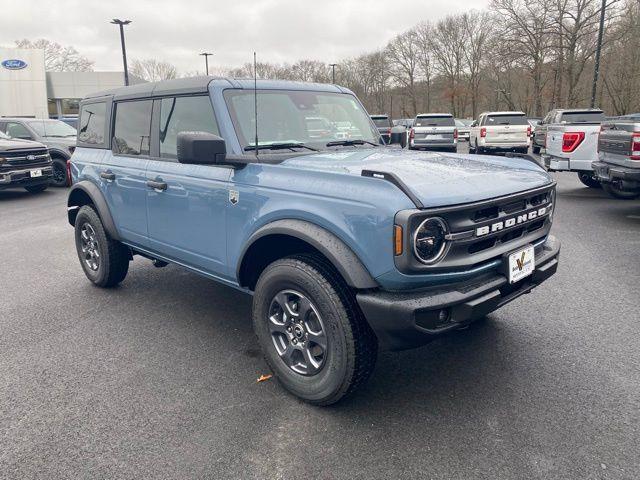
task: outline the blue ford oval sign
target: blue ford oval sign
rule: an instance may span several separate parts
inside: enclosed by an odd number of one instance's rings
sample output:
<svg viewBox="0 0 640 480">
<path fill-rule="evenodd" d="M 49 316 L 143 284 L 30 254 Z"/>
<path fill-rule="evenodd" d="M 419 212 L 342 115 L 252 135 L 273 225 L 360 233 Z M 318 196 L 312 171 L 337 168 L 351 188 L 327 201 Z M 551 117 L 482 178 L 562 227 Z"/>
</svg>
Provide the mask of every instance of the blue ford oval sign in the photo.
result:
<svg viewBox="0 0 640 480">
<path fill-rule="evenodd" d="M 18 70 L 27 67 L 27 63 L 25 61 L 17 59 L 9 59 L 2 61 L 1 64 L 4 68 L 11 70 Z"/>
</svg>

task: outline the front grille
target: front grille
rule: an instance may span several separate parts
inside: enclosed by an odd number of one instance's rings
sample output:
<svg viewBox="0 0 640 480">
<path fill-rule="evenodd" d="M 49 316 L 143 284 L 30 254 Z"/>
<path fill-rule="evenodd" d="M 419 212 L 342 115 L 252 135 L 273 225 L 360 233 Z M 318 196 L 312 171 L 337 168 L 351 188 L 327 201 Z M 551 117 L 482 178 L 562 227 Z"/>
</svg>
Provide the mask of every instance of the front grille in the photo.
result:
<svg viewBox="0 0 640 480">
<path fill-rule="evenodd" d="M 547 207 L 552 204 L 554 185 L 504 197 L 470 204 L 448 207 L 411 211 L 405 219 L 396 217 L 396 221 L 400 223 L 407 222 L 407 231 L 413 232 L 426 217 L 442 217 L 449 227 L 449 241 L 446 253 L 441 261 L 432 265 L 425 265 L 408 255 L 401 258 L 396 256 L 396 264 L 401 271 L 414 272 L 434 271 L 432 272 L 466 270 L 499 258 L 504 254 L 527 244 L 534 243 L 547 236 L 551 224 Z M 412 252 L 412 245 L 407 243 L 407 251 Z"/>
<path fill-rule="evenodd" d="M 0 164 L 0 172 L 5 172 L 18 169 L 23 169 L 43 166 L 49 163 L 50 157 L 46 149 L 31 149 L 27 150 L 15 150 L 0 152 L 0 156 L 6 160 Z"/>
</svg>

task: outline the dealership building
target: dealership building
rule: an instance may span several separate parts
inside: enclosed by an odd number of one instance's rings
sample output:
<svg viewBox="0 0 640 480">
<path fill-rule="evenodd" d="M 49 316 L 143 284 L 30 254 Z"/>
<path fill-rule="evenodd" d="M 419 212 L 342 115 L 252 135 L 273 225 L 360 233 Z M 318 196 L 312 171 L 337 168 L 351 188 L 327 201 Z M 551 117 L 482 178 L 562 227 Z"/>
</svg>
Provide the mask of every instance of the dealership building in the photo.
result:
<svg viewBox="0 0 640 480">
<path fill-rule="evenodd" d="M 45 68 L 44 51 L 40 49 L 0 48 L 0 117 L 15 116 L 19 117 L 48 118 L 78 114 L 78 102 L 88 93 L 124 86 L 124 72 L 47 72 Z M 134 77 L 132 83 L 141 82 Z"/>
</svg>

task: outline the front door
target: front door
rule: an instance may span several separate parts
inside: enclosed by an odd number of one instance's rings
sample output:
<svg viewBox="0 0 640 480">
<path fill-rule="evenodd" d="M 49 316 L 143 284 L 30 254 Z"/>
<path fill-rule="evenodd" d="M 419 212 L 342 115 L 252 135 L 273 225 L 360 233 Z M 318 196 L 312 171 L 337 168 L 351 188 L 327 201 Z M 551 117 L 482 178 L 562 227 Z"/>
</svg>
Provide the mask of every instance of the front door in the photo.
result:
<svg viewBox="0 0 640 480">
<path fill-rule="evenodd" d="M 128 243 L 144 247 L 148 247 L 146 198 L 148 190 L 145 174 L 149 159 L 150 131 L 152 107 L 152 100 L 119 101 L 115 105 L 112 148 L 104 157 L 99 174 L 102 190 L 121 238 Z"/>
<path fill-rule="evenodd" d="M 210 99 L 205 95 L 199 96 L 168 97 L 155 101 L 154 114 L 156 118 L 153 139 L 157 138 L 157 154 L 148 163 L 146 176 L 148 181 L 155 182 L 160 188 L 147 190 L 148 230 L 151 250 L 169 259 L 222 278 L 228 277 L 226 257 L 226 214 L 229 196 L 228 188 L 231 168 L 224 166 L 183 164 L 178 162 L 176 145 L 178 133 L 184 131 L 202 131 L 220 135 Z"/>
</svg>

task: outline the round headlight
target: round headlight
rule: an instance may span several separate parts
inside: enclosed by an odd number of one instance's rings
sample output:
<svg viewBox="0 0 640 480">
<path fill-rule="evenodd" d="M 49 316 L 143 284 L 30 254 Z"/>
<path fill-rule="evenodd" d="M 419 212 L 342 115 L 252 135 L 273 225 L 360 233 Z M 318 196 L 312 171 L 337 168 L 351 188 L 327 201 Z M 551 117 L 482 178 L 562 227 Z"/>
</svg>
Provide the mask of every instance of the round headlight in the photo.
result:
<svg viewBox="0 0 640 480">
<path fill-rule="evenodd" d="M 446 223 L 440 218 L 435 217 L 425 219 L 415 231 L 413 244 L 415 256 L 423 263 L 428 264 L 433 264 L 440 260 L 444 253 L 447 243 L 446 239 L 447 229 Z"/>
</svg>

